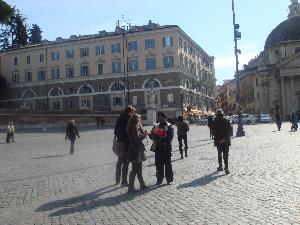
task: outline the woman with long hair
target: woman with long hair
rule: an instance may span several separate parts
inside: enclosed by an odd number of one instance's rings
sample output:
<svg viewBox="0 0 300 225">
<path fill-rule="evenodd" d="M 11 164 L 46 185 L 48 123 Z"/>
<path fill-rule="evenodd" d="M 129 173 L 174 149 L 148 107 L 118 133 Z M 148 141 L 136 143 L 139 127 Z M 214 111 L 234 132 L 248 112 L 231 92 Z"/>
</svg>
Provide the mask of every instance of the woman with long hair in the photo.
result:
<svg viewBox="0 0 300 225">
<path fill-rule="evenodd" d="M 142 130 L 141 119 L 140 115 L 136 114 L 130 118 L 127 128 L 127 131 L 129 139 L 128 158 L 129 163 L 132 163 L 132 171 L 130 172 L 129 179 L 128 192 L 134 192 L 136 191 L 134 187 L 135 175 L 138 179 L 140 184 L 140 189 L 143 190 L 147 188 L 147 187 L 144 182 L 142 174 L 142 161 L 146 161 L 145 152 L 145 147 L 142 141 L 148 134 L 147 130 Z"/>
</svg>

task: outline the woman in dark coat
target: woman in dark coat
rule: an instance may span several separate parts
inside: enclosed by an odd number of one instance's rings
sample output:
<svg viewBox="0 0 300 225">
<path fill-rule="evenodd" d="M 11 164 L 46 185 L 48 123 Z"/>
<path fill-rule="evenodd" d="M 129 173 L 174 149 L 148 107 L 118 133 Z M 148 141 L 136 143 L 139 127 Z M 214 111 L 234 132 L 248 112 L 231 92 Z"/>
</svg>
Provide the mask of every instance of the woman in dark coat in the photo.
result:
<svg viewBox="0 0 300 225">
<path fill-rule="evenodd" d="M 134 192 L 136 191 L 134 187 L 135 175 L 138 179 L 140 184 L 140 189 L 146 189 L 147 187 L 144 182 L 142 174 L 142 161 L 146 161 L 144 150 L 145 152 L 145 147 L 142 141 L 148 134 L 147 130 L 142 130 L 141 119 L 140 115 L 136 114 L 130 118 L 127 129 L 129 139 L 128 158 L 129 163 L 132 163 L 132 171 L 130 172 L 129 179 L 128 192 Z"/>
<path fill-rule="evenodd" d="M 70 154 L 73 154 L 74 152 L 74 144 L 76 139 L 76 135 L 79 139 L 80 137 L 77 127 L 76 127 L 74 119 L 73 119 L 69 121 L 67 127 L 66 132 L 66 136 L 65 138 L 66 140 L 69 139 L 71 143 L 70 152 Z"/>
</svg>

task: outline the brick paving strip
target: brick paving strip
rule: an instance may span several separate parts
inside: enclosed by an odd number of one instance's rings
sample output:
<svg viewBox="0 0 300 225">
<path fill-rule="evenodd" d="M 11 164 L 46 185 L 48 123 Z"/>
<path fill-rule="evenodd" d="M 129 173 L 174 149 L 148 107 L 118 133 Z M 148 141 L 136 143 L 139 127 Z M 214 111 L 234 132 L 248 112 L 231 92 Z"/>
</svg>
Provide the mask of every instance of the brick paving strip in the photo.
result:
<svg viewBox="0 0 300 225">
<path fill-rule="evenodd" d="M 233 138 L 230 153 L 230 168 L 232 173 L 226 177 L 222 172 L 216 173 L 217 161 L 217 152 L 208 136 L 207 127 L 199 126 L 192 126 L 189 139 L 189 157 L 180 161 L 176 137 L 173 142 L 174 151 L 173 158 L 173 165 L 175 181 L 172 186 L 162 185 L 158 187 L 154 186 L 156 179 L 153 152 L 147 152 L 148 159 L 144 164 L 144 176 L 146 183 L 151 187 L 146 191 L 135 194 L 127 194 L 127 189 L 114 185 L 114 176 L 115 158 L 111 152 L 112 130 L 108 129 L 82 132 L 73 156 L 68 154 L 69 143 L 64 140 L 62 133 L 28 133 L 16 134 L 16 142 L 11 144 L 0 144 L 0 224 L 7 225 L 33 224 L 41 225 L 118 224 L 254 224 L 300 224 L 300 143 L 299 134 L 288 132 L 289 124 L 284 124 L 282 131 L 277 132 L 274 125 L 261 125 L 245 126 L 247 137 L 239 138 Z"/>
</svg>

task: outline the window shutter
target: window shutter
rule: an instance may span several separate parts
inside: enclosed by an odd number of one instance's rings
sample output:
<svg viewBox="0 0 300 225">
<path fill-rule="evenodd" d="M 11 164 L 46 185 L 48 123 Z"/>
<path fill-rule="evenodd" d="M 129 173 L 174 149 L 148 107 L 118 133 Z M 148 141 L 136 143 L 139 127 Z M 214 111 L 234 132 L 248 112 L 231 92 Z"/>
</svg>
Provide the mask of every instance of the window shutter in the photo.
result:
<svg viewBox="0 0 300 225">
<path fill-rule="evenodd" d="M 170 38 L 170 46 L 173 46 L 173 40 L 171 35 Z"/>
<path fill-rule="evenodd" d="M 167 38 L 163 37 L 163 47 L 166 47 L 166 39 Z"/>
</svg>

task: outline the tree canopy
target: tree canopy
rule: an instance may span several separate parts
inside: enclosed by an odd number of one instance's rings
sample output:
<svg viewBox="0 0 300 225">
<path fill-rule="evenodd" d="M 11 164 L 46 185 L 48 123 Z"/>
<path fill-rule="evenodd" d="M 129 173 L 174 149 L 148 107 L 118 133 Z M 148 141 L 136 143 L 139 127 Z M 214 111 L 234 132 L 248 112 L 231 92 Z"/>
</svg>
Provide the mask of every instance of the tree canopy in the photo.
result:
<svg viewBox="0 0 300 225">
<path fill-rule="evenodd" d="M 14 8 L 7 4 L 5 1 L 1 0 L 0 1 L 0 24 L 7 24 L 7 23 L 12 15 L 13 15 L 15 10 L 14 9 Z"/>
</svg>

